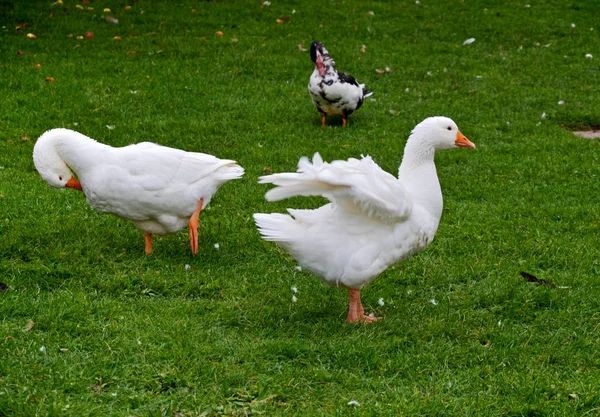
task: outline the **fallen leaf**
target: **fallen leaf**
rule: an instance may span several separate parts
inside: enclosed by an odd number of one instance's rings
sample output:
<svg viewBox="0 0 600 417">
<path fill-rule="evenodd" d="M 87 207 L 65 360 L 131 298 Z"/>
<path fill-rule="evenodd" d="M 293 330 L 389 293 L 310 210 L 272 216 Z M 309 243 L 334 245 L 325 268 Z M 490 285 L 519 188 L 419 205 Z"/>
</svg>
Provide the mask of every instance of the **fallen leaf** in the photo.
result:
<svg viewBox="0 0 600 417">
<path fill-rule="evenodd" d="M 16 52 L 18 53 L 16 54 L 20 55 L 24 55 L 24 52 L 20 50 Z"/>
<path fill-rule="evenodd" d="M 95 385 L 91 385 L 90 387 L 93 391 L 98 392 L 100 392 L 105 385 L 105 384 L 102 383 L 102 378 L 99 378 L 98 381 L 99 382 Z"/>
<path fill-rule="evenodd" d="M 272 172 L 272 168 L 270 167 L 264 167 L 263 170 L 263 172 Z"/>
<path fill-rule="evenodd" d="M 362 53 L 366 53 L 366 45 L 363 44 L 361 47 L 361 49 L 360 49 Z"/>
<path fill-rule="evenodd" d="M 28 33 L 26 36 L 28 37 L 26 38 L 35 39 L 36 39 L 36 35 L 32 33 Z"/>
<path fill-rule="evenodd" d="M 136 51 L 134 50 L 130 50 L 129 52 L 128 50 L 128 55 L 132 55 L 132 56 L 136 54 Z"/>
<path fill-rule="evenodd" d="M 46 77 L 45 80 L 47 82 L 55 82 L 55 79 L 52 77 Z"/>
<path fill-rule="evenodd" d="M 126 6 L 125 6 L 124 10 L 129 10 L 132 8 L 130 7 L 132 6 L 128 5 Z"/>
<path fill-rule="evenodd" d="M 103 11 L 105 13 L 111 13 L 111 9 L 109 8 L 104 8 Z"/>
<path fill-rule="evenodd" d="M 119 20 L 111 16 L 106 15 L 108 16 L 105 16 L 105 20 L 109 23 L 118 24 Z"/>
<path fill-rule="evenodd" d="M 225 34 L 221 31 L 218 31 L 214 34 L 217 36 L 222 36 Z"/>
<path fill-rule="evenodd" d="M 71 33 L 70 33 L 66 36 L 69 38 L 73 38 L 74 35 Z"/>
<path fill-rule="evenodd" d="M 534 284 L 541 285 L 546 285 L 556 289 L 556 285 L 552 282 L 548 280 L 538 278 L 526 272 L 522 271 L 520 273 L 522 277 L 526 279 L 529 282 L 536 283 Z"/>
<path fill-rule="evenodd" d="M 35 322 L 32 320 L 28 320 L 27 324 L 23 329 L 22 328 L 23 332 L 28 332 L 35 326 Z"/>
<path fill-rule="evenodd" d="M 77 8 L 75 9 L 83 10 L 84 9 L 83 6 L 79 5 L 74 6 Z"/>
<path fill-rule="evenodd" d="M 41 64 L 40 63 L 36 63 L 35 66 L 36 68 L 40 68 L 41 66 Z"/>
<path fill-rule="evenodd" d="M 121 41 L 121 37 L 120 36 L 116 36 L 112 38 L 114 39 L 113 40 L 117 41 Z"/>
<path fill-rule="evenodd" d="M 84 38 L 84 37 L 80 35 L 81 36 L 77 36 L 76 39 L 79 40 L 83 40 Z"/>
<path fill-rule="evenodd" d="M 277 19 L 276 18 L 276 22 L 279 24 L 281 24 L 286 23 L 290 21 L 290 18 L 288 17 L 281 17 Z"/>
<path fill-rule="evenodd" d="M 89 38 L 87 39 L 94 37 L 94 36 L 93 32 L 85 32 L 84 34 L 85 38 Z"/>
</svg>

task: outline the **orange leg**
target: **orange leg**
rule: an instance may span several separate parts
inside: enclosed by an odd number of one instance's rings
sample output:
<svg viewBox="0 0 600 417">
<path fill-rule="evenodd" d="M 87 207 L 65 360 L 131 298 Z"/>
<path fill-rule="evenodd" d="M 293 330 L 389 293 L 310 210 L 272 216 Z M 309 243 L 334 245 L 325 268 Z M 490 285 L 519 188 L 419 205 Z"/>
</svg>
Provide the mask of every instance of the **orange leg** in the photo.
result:
<svg viewBox="0 0 600 417">
<path fill-rule="evenodd" d="M 343 124 L 342 122 L 342 127 L 344 127 L 345 128 L 347 124 L 347 116 L 343 115 L 342 118 Z"/>
<path fill-rule="evenodd" d="M 198 253 L 198 238 L 199 216 L 200 212 L 203 207 L 203 198 L 201 198 L 198 203 L 197 208 L 191 216 L 188 224 L 191 250 L 194 255 Z"/>
<path fill-rule="evenodd" d="M 145 240 L 145 252 L 146 254 L 150 254 L 152 251 L 152 234 L 150 233 L 146 233 L 144 234 Z"/>
<path fill-rule="evenodd" d="M 360 298 L 360 290 L 356 289 L 348 288 L 349 292 L 350 304 L 347 322 L 362 322 L 369 323 L 377 320 L 377 317 L 367 316 L 364 313 L 364 309 L 361 303 Z"/>
<path fill-rule="evenodd" d="M 325 113 L 322 113 L 322 127 L 325 127 L 326 125 L 326 121 L 327 117 Z"/>
</svg>

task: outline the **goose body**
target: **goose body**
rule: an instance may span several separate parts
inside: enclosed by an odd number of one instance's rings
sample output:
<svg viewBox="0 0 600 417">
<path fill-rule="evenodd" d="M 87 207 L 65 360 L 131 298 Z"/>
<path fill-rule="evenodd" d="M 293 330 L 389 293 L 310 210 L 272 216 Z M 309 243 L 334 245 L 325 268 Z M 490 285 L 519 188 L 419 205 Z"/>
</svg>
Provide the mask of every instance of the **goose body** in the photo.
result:
<svg viewBox="0 0 600 417">
<path fill-rule="evenodd" d="M 347 123 L 347 117 L 359 108 L 363 103 L 365 98 L 371 95 L 371 91 L 365 88 L 364 84 L 359 84 L 355 78 L 336 69 L 335 63 L 323 45 L 319 41 L 314 41 L 311 45 L 311 59 L 316 66 L 309 80 L 308 89 L 314 105 L 322 115 L 322 126 L 326 126 L 326 119 L 328 115 L 337 116 L 342 116 L 343 120 L 343 128 Z"/>
<path fill-rule="evenodd" d="M 407 142 L 398 178 L 382 170 L 369 156 L 345 161 L 324 162 L 317 152 L 311 163 L 305 156 L 300 160 L 297 173 L 283 173 L 260 177 L 259 182 L 277 185 L 266 193 L 267 200 L 275 201 L 295 196 L 321 195 L 331 202 L 315 210 L 300 210 L 288 209 L 289 214 L 266 214 L 258 213 L 254 215 L 257 226 L 264 239 L 275 242 L 290 253 L 302 266 L 328 284 L 349 288 L 350 306 L 348 321 L 370 321 L 360 302 L 360 289 L 366 285 L 391 266 L 428 246 L 434 238 L 442 214 L 443 198 L 434 163 L 434 151 L 456 147 L 475 147 L 459 130 L 451 119 L 444 117 L 427 118 L 415 127 Z"/>
<path fill-rule="evenodd" d="M 118 148 L 103 144 L 72 130 L 59 128 L 48 131 L 37 140 L 33 154 L 35 166 L 42 177 L 50 186 L 75 188 L 83 191 L 89 204 L 100 212 L 109 213 L 130 221 L 146 234 L 146 252 L 152 251 L 151 234 L 165 235 L 176 232 L 190 226 L 190 240 L 193 254 L 197 252 L 197 225 L 199 212 L 207 206 L 219 187 L 229 180 L 242 177 L 244 170 L 235 161 L 219 159 L 211 155 L 180 150 L 146 142 Z M 77 180 L 73 175 L 72 170 L 77 176 Z"/>
</svg>

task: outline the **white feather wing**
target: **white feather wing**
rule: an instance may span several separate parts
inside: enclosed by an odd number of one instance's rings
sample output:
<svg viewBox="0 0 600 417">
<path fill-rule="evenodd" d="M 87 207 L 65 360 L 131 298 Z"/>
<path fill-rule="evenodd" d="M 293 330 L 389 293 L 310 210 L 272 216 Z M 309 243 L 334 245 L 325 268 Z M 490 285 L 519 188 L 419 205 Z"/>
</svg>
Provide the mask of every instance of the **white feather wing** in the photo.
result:
<svg viewBox="0 0 600 417">
<path fill-rule="evenodd" d="M 241 177 L 243 169 L 235 164 L 233 160 L 223 160 L 208 154 L 189 152 L 157 145 L 153 143 L 145 142 L 123 148 L 121 156 L 127 160 L 127 164 L 123 164 L 128 170 L 130 175 L 136 178 L 136 183 L 147 191 L 156 191 L 177 185 L 185 187 L 195 184 L 212 176 L 211 180 L 218 184 L 227 180 Z M 216 172 L 221 168 L 229 165 L 233 169 Z"/>
<path fill-rule="evenodd" d="M 266 198 L 271 201 L 276 201 L 295 196 L 310 196 L 319 195 L 328 199 L 337 207 L 355 214 L 359 214 L 388 223 L 395 223 L 404 221 L 410 216 L 412 209 L 412 201 L 407 191 L 397 178 L 381 169 L 368 155 L 359 160 L 352 158 L 346 161 L 324 162 L 317 152 L 313 157 L 312 164 L 305 156 L 300 160 L 297 173 L 283 173 L 260 177 L 259 183 L 271 183 L 277 186 L 267 192 Z"/>
</svg>

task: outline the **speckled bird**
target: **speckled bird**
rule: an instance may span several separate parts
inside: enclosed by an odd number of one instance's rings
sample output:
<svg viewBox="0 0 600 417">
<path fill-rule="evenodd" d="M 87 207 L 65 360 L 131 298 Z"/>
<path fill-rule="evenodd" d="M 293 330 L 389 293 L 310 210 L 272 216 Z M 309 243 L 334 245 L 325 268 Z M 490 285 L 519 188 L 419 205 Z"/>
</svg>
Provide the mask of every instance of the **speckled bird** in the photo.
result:
<svg viewBox="0 0 600 417">
<path fill-rule="evenodd" d="M 373 92 L 365 88 L 364 84 L 359 84 L 353 76 L 339 71 L 335 68 L 335 63 L 324 46 L 318 41 L 314 41 L 311 45 L 310 54 L 315 67 L 309 81 L 308 88 L 313 102 L 318 111 L 322 114 L 322 126 L 326 126 L 326 120 L 328 115 L 333 116 L 342 116 L 343 123 L 343 127 L 346 127 L 348 116 L 361 107 L 365 98 L 370 96 Z"/>
</svg>

